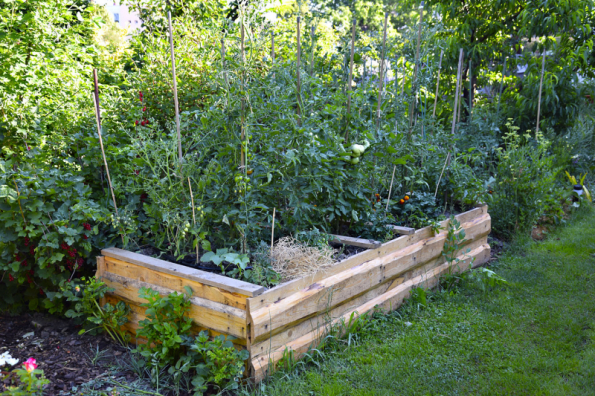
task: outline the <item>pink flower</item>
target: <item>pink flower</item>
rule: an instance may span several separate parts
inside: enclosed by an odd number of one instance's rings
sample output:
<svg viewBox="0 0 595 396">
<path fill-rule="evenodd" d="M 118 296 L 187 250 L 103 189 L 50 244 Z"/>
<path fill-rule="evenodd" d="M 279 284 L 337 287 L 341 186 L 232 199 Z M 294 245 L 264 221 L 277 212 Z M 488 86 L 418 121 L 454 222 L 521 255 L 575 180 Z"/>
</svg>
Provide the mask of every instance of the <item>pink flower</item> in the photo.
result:
<svg viewBox="0 0 595 396">
<path fill-rule="evenodd" d="M 36 363 L 36 361 L 34 358 L 30 358 L 26 360 L 23 365 L 25 367 L 26 371 L 30 373 L 35 370 L 38 366 Z"/>
</svg>

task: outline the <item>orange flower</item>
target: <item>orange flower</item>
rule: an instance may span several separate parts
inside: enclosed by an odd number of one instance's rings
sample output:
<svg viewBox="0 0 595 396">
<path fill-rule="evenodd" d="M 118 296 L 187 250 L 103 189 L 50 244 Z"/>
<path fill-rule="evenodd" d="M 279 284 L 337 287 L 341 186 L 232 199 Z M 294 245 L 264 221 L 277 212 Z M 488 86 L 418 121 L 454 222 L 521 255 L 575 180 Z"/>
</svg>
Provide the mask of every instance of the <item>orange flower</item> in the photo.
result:
<svg viewBox="0 0 595 396">
<path fill-rule="evenodd" d="M 409 196 L 405 196 L 404 199 L 406 201 L 410 199 L 410 197 Z"/>
<path fill-rule="evenodd" d="M 399 202 L 400 204 L 404 204 L 405 202 L 404 198 L 403 200 L 402 198 Z"/>
</svg>

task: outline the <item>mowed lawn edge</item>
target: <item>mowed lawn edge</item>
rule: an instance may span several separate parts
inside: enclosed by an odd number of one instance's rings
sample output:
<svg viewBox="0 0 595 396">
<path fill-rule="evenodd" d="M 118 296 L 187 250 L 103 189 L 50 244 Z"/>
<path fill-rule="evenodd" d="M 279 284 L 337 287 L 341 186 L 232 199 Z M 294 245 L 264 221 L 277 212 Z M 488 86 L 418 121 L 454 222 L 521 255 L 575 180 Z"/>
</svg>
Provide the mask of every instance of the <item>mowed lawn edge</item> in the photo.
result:
<svg viewBox="0 0 595 396">
<path fill-rule="evenodd" d="M 436 292 L 431 295 L 426 308 L 410 302 L 393 314 L 377 315 L 348 343 L 344 340 L 311 355 L 318 357 L 304 369 L 299 367 L 279 373 L 251 393 L 271 395 L 477 395 L 595 395 L 595 209 L 585 208 L 576 212 L 566 225 L 558 227 L 542 242 L 519 240 L 490 268 L 508 281 L 509 285 L 485 292 L 468 282 L 454 292 Z"/>
</svg>

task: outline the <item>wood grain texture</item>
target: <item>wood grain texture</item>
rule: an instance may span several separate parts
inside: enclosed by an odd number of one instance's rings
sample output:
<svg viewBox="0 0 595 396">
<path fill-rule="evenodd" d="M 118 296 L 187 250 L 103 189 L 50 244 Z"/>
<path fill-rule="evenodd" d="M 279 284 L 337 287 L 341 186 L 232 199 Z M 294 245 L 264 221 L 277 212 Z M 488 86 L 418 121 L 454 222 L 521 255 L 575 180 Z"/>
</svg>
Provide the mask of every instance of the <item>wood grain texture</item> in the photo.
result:
<svg viewBox="0 0 595 396">
<path fill-rule="evenodd" d="M 248 296 L 232 292 L 192 280 L 167 273 L 159 272 L 146 267 L 109 257 L 105 257 L 104 262 L 105 264 L 104 273 L 109 273 L 136 280 L 180 292 L 184 292 L 184 287 L 187 286 L 191 288 L 194 297 L 200 297 L 215 302 L 227 305 L 244 310 L 246 309 L 246 300 Z"/>
<path fill-rule="evenodd" d="M 255 311 L 269 304 L 280 300 L 320 280 L 371 260 L 404 248 L 412 244 L 433 236 L 433 232 L 429 226 L 415 231 L 415 234 L 402 236 L 386 243 L 385 243 L 378 248 L 365 251 L 350 257 L 338 263 L 332 267 L 315 275 L 297 279 L 284 283 L 264 292 L 256 298 L 252 298 L 250 303 L 251 310 Z M 455 216 L 460 223 L 465 223 L 488 213 L 488 206 L 486 205 Z M 449 219 L 440 223 L 443 228 L 447 226 Z"/>
<path fill-rule="evenodd" d="M 370 249 L 375 249 L 381 246 L 382 244 L 381 242 L 373 240 L 344 236 L 334 235 L 330 235 L 332 238 L 330 242 L 359 247 Z"/>
<path fill-rule="evenodd" d="M 437 267 L 402 283 L 388 291 L 333 320 L 328 323 L 326 327 L 336 326 L 342 323 L 348 323 L 353 312 L 357 312 L 360 316 L 371 311 L 377 307 L 383 310 L 393 310 L 399 307 L 410 294 L 411 289 L 416 287 L 431 288 L 438 284 L 440 276 L 452 269 L 447 262 Z M 312 347 L 316 346 L 325 332 L 318 328 L 292 341 L 273 351 L 252 359 L 254 378 L 256 382 L 261 381 L 283 356 L 285 350 L 292 350 L 294 358 L 298 358 Z M 488 260 L 490 256 L 490 248 L 488 244 L 484 244 L 470 252 L 459 263 L 455 271 L 466 271 L 473 261 L 474 266 L 479 265 Z M 337 328 L 340 332 L 341 327 Z"/>
<path fill-rule="evenodd" d="M 111 294 L 106 296 L 106 301 L 114 305 L 118 302 L 122 301 L 130 306 L 131 312 L 128 318 L 128 322 L 123 327 L 132 337 L 132 343 L 138 342 L 142 343 L 146 343 L 145 339 L 141 337 L 136 337 L 136 332 L 140 327 L 140 322 L 146 319 L 145 312 L 145 308 L 140 306 L 138 303 L 127 299 L 121 296 Z M 220 335 L 228 336 L 228 334 L 220 332 L 198 325 L 193 321 L 191 329 L 191 334 L 197 334 L 201 331 L 207 330 L 212 338 L 213 337 Z M 237 345 L 246 346 L 246 340 L 241 338 L 230 337 L 230 340 Z"/>
<path fill-rule="evenodd" d="M 116 248 L 108 248 L 101 251 L 102 255 L 112 258 L 143 266 L 152 270 L 176 276 L 207 285 L 216 287 L 230 292 L 253 297 L 258 295 L 265 291 L 264 287 L 220 275 L 214 274 L 177 264 Z"/>
<path fill-rule="evenodd" d="M 398 226 L 389 226 L 392 228 L 393 232 L 403 235 L 411 235 L 415 233 L 415 229 L 414 228 Z"/>
<path fill-rule="evenodd" d="M 191 305 L 188 314 L 197 326 L 210 329 L 236 337 L 246 339 L 246 311 L 199 297 L 190 297 Z M 175 290 L 169 289 L 132 279 L 109 273 L 105 273 L 102 279 L 108 287 L 115 289 L 114 294 L 137 305 L 148 302 L 138 296 L 139 289 L 143 287 L 148 287 L 158 292 L 162 295 L 167 295 Z"/>
<path fill-rule="evenodd" d="M 413 268 L 440 256 L 443 248 L 447 233 L 444 229 L 439 235 L 415 243 L 405 248 L 379 258 L 374 259 L 337 274 L 314 283 L 308 287 L 293 294 L 280 301 L 268 305 L 250 313 L 252 320 L 251 334 L 253 343 L 259 341 L 312 316 L 375 287 Z M 466 244 L 486 236 L 490 229 L 490 218 L 487 214 L 462 224 L 466 234 Z"/>
<path fill-rule="evenodd" d="M 440 256 L 408 271 L 363 293 L 331 307 L 327 307 L 323 312 L 313 317 L 306 318 L 302 321 L 282 330 L 282 331 L 275 334 L 272 332 L 259 342 L 253 342 L 249 349 L 252 359 L 264 354 L 268 354 L 293 340 L 317 329 L 321 334 L 325 332 L 326 326 L 329 322 L 343 315 L 347 312 L 351 312 L 359 306 L 376 297 L 396 287 L 412 278 L 426 274 L 438 266 L 442 265 L 446 261 Z M 487 243 L 487 236 L 484 237 L 469 244 L 464 248 L 474 250 Z M 461 253 L 461 258 L 465 255 Z"/>
</svg>

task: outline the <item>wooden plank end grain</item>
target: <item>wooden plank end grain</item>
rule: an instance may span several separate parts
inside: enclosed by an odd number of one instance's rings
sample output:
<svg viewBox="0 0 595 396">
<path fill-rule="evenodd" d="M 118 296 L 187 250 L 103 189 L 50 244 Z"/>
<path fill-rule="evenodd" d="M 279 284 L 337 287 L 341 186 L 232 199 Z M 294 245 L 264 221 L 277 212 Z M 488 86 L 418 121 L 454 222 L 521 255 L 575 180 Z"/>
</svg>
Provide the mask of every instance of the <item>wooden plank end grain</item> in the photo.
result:
<svg viewBox="0 0 595 396">
<path fill-rule="evenodd" d="M 351 237 L 335 235 L 331 235 L 332 238 L 330 242 L 359 247 L 370 249 L 375 249 L 381 246 L 382 244 L 381 242 L 367 239 Z"/>
</svg>

